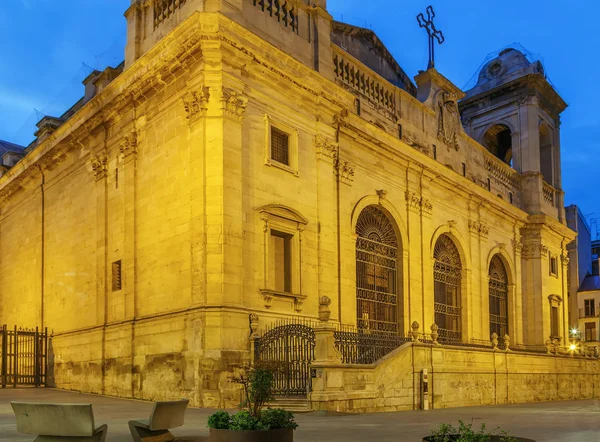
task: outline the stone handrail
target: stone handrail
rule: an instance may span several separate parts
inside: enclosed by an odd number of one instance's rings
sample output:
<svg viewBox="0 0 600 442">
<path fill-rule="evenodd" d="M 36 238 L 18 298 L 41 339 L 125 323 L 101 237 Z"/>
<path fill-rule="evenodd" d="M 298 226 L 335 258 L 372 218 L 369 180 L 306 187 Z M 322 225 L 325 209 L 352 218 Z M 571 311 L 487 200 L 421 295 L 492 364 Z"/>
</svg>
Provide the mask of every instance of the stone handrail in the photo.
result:
<svg viewBox="0 0 600 442">
<path fill-rule="evenodd" d="M 253 5 L 279 22 L 284 26 L 290 28 L 293 32 L 297 34 L 299 29 L 298 18 L 298 8 L 294 6 L 294 4 L 285 0 L 252 0 Z"/>
<path fill-rule="evenodd" d="M 553 207 L 555 207 L 556 195 L 556 189 L 549 184 L 544 181 L 543 184 L 543 194 L 544 200 L 548 203 Z"/>
<path fill-rule="evenodd" d="M 155 0 L 153 4 L 153 20 L 155 29 L 165 20 L 169 17 L 187 1 L 185 0 Z"/>
<path fill-rule="evenodd" d="M 395 87 L 381 77 L 380 77 L 363 64 L 337 46 L 333 45 L 332 48 L 333 56 L 334 72 L 337 79 L 347 86 L 394 114 L 396 113 L 396 106 Z"/>
</svg>

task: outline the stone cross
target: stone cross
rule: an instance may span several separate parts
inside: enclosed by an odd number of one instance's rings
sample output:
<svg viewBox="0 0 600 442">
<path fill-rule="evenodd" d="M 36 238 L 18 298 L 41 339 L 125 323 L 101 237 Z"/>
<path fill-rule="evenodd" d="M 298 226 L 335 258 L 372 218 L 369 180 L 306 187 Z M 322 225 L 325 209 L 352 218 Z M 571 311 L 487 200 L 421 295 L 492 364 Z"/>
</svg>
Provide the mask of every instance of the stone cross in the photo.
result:
<svg viewBox="0 0 600 442">
<path fill-rule="evenodd" d="M 442 32 L 436 28 L 433 21 L 435 17 L 435 13 L 432 6 L 428 6 L 426 10 L 427 16 L 427 20 L 423 13 L 417 14 L 417 20 L 421 28 L 425 28 L 428 34 L 429 46 L 429 58 L 428 69 L 434 68 L 435 63 L 434 59 L 435 39 L 441 45 L 445 40 Z"/>
</svg>

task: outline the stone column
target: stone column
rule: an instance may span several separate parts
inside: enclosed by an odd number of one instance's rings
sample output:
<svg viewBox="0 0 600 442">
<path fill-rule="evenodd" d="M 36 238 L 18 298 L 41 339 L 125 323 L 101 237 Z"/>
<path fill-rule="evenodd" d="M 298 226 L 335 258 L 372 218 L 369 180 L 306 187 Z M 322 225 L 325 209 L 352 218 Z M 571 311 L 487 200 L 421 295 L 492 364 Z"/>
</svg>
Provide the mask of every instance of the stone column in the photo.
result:
<svg viewBox="0 0 600 442">
<path fill-rule="evenodd" d="M 96 182 L 96 206 L 97 210 L 96 231 L 97 252 L 96 257 L 96 291 L 97 313 L 97 324 L 106 324 L 107 280 L 107 249 L 106 245 L 107 239 L 107 214 L 106 210 L 107 206 L 107 159 L 103 152 L 98 154 L 92 152 L 92 157 L 91 161 L 94 178 Z"/>
<path fill-rule="evenodd" d="M 484 261 L 485 257 L 481 256 L 481 238 L 480 233 L 482 225 L 479 221 L 471 219 L 468 223 L 469 231 L 469 243 L 470 247 L 473 291 L 480 294 L 477 296 L 469 296 L 467 305 L 463 306 L 463 316 L 468 316 L 473 318 L 470 333 L 473 338 L 489 340 L 490 337 L 486 330 L 489 323 L 489 299 L 485 299 L 488 292 L 487 288 L 483 285 L 488 283 L 488 277 L 487 272 L 484 272 Z M 477 203 L 474 215 L 478 217 Z"/>
</svg>

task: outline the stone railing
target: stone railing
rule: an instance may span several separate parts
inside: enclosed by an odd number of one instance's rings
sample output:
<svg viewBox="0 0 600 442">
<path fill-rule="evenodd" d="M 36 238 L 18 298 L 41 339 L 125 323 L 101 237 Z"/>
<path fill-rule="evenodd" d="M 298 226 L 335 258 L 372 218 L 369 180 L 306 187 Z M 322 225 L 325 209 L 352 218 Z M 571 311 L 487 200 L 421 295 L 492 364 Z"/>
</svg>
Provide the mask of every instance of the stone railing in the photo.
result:
<svg viewBox="0 0 600 442">
<path fill-rule="evenodd" d="M 333 54 L 334 72 L 338 80 L 355 91 L 366 97 L 373 102 L 381 106 L 390 112 L 395 114 L 396 110 L 396 100 L 393 86 L 385 84 L 386 80 L 377 78 L 368 68 L 357 61 L 353 60 L 351 56 L 334 46 Z"/>
<path fill-rule="evenodd" d="M 290 1 L 284 0 L 252 0 L 253 5 L 279 22 L 284 26 L 291 29 L 293 32 L 298 33 L 298 10 Z"/>
<path fill-rule="evenodd" d="M 156 28 L 165 20 L 169 17 L 187 1 L 185 0 L 154 0 L 153 8 L 154 7 L 153 13 L 154 15 L 154 28 Z"/>
<path fill-rule="evenodd" d="M 543 184 L 543 194 L 544 200 L 548 203 L 553 207 L 556 207 L 556 189 L 544 181 Z"/>
<path fill-rule="evenodd" d="M 502 183 L 516 192 L 520 189 L 520 176 L 518 172 L 510 167 L 510 166 L 495 158 L 486 158 L 485 163 L 486 169 L 490 177 Z"/>
</svg>

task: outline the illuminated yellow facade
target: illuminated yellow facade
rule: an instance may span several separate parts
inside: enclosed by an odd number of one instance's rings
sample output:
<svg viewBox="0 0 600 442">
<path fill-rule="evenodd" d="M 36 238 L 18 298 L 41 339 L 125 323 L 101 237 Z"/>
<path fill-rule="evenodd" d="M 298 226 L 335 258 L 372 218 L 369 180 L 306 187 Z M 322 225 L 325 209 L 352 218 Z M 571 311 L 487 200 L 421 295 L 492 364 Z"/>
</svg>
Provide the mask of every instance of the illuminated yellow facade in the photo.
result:
<svg viewBox="0 0 600 442">
<path fill-rule="evenodd" d="M 53 330 L 50 360 L 56 387 L 143 399 L 190 398 L 193 404 L 210 408 L 237 404 L 237 390 L 228 380 L 234 366 L 250 361 L 250 322 L 262 328 L 281 318 L 317 319 L 320 300 L 325 296 L 331 300 L 331 323 L 384 329 L 406 337 L 415 321 L 427 334 L 435 321 L 456 343 L 489 343 L 492 329 L 508 333 L 512 347 L 545 346 L 550 338 L 565 337 L 568 329 L 566 244 L 575 236 L 564 224 L 560 171 L 558 116 L 565 105 L 539 72 L 527 71 L 520 79 L 524 95 L 482 114 L 479 98 L 491 94 L 485 86 L 466 95 L 434 69 L 418 74 L 415 87 L 373 33 L 332 21 L 323 0 L 310 7 L 299 1 L 208 0 L 133 1 L 127 13 L 128 40 L 123 71 L 110 69 L 95 76 L 93 94 L 75 113 L 52 130 L 42 131 L 27 155 L 0 179 L 0 323 L 47 326 Z M 362 237 L 376 242 L 361 223 L 361 214 L 370 212 L 388 227 L 395 258 L 388 270 L 359 270 L 356 244 Z M 511 130 L 513 169 L 484 142 L 496 122 Z M 357 285 L 386 286 L 393 308 L 357 302 Z M 435 277 L 447 251 L 435 249 L 452 242 L 456 267 L 452 287 Z M 492 315 L 501 316 L 491 327 L 490 266 L 498 267 L 503 303 Z M 511 74 L 515 62 L 502 57 L 485 75 Z M 360 58 L 360 44 L 371 40 L 380 61 Z M 437 284 L 448 296 L 447 314 L 438 309 Z M 530 359 L 550 373 L 557 368 L 541 356 Z M 372 397 L 364 410 L 381 408 Z M 549 140 L 547 155 L 541 152 L 542 138 Z M 529 370 L 527 355 L 517 370 Z M 314 400 L 328 402 L 327 392 Z M 470 367 L 466 359 L 453 367 Z M 478 402 L 471 396 L 462 404 Z"/>
</svg>

